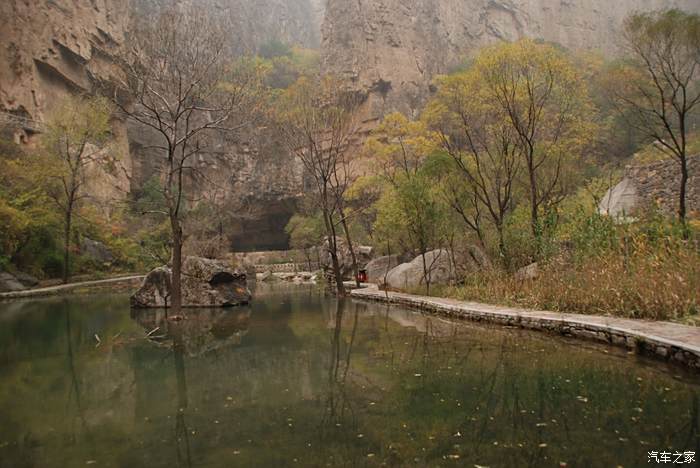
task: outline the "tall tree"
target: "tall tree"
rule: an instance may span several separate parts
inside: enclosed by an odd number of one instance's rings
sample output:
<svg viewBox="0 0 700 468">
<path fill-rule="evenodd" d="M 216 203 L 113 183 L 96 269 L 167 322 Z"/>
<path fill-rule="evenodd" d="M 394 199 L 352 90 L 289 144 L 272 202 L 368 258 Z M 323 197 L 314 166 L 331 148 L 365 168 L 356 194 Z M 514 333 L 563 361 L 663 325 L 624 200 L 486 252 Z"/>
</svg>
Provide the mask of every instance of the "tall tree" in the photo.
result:
<svg viewBox="0 0 700 468">
<path fill-rule="evenodd" d="M 422 259 L 423 274 L 422 281 L 429 293 L 434 270 L 439 263 L 442 250 L 438 254 L 431 256 L 426 255 L 430 250 L 438 249 L 445 244 L 447 231 L 447 216 L 437 195 L 438 184 L 431 171 L 425 164 L 429 157 L 437 148 L 436 135 L 428 130 L 423 122 L 410 120 L 400 113 L 394 113 L 387 116 L 374 131 L 367 144 L 367 148 L 387 185 L 382 197 L 378 202 L 378 211 L 375 226 L 376 231 L 385 238 L 394 240 L 399 243 L 402 250 L 416 252 Z"/>
<path fill-rule="evenodd" d="M 685 224 L 687 213 L 686 200 L 688 177 L 688 137 L 691 120 L 700 108 L 700 15 L 674 10 L 633 15 L 625 21 L 623 33 L 625 47 L 633 61 L 624 69 L 620 70 L 622 79 L 617 80 L 618 86 L 614 93 L 622 110 L 633 110 L 624 114 L 631 125 L 653 140 L 663 151 L 677 160 L 680 166 L 681 176 L 678 205 L 678 219 Z"/>
<path fill-rule="evenodd" d="M 344 295 L 345 291 L 338 253 L 338 228 L 343 228 L 356 271 L 357 264 L 344 211 L 345 194 L 353 180 L 350 168 L 351 150 L 360 127 L 356 112 L 363 99 L 357 94 L 348 90 L 335 78 L 327 76 L 318 79 L 302 77 L 281 96 L 278 108 L 278 127 L 285 143 L 291 154 L 302 162 L 310 181 L 315 201 L 322 215 L 328 243 L 328 249 L 338 294 Z"/>
<path fill-rule="evenodd" d="M 499 253 L 502 260 L 507 260 L 504 232 L 506 217 L 514 208 L 514 187 L 519 171 L 523 153 L 518 134 L 508 120 L 507 114 L 491 100 L 483 79 L 478 70 L 473 68 L 468 71 L 441 79 L 439 83 L 439 91 L 426 110 L 424 117 L 437 132 L 442 149 L 450 155 L 465 186 L 469 197 L 462 197 L 457 189 L 450 190 L 450 202 L 468 226 L 472 228 L 483 243 L 483 236 L 478 216 L 483 209 L 489 217 L 497 232 Z M 466 208 L 463 202 L 465 198 L 470 203 Z"/>
<path fill-rule="evenodd" d="M 48 118 L 42 138 L 42 142 L 49 158 L 47 170 L 48 193 L 61 211 L 63 219 L 63 271 L 62 278 L 64 283 L 69 282 L 71 271 L 71 244 L 75 217 L 81 203 L 88 195 L 83 188 L 88 165 L 98 163 L 100 159 L 106 159 L 106 154 L 102 146 L 110 135 L 110 109 L 106 99 L 68 98 L 57 107 Z"/>
<path fill-rule="evenodd" d="M 155 145 L 161 159 L 155 165 L 161 169 L 159 175 L 166 207 L 163 214 L 168 216 L 172 238 L 170 307 L 178 311 L 181 306 L 181 284 L 182 252 L 184 239 L 183 218 L 188 208 L 197 202 L 188 191 L 188 184 L 203 173 L 197 169 L 196 161 L 215 132 L 233 132 L 250 124 L 256 114 L 260 102 L 258 70 L 244 61 L 234 61 L 228 47 L 230 32 L 222 22 L 214 19 L 200 8 L 173 6 L 160 11 L 153 17 L 145 18 L 135 26 L 130 42 L 132 46 L 121 59 L 124 79 L 119 82 L 114 93 L 114 101 L 125 117 L 154 132 L 160 141 Z"/>
<path fill-rule="evenodd" d="M 547 44 L 539 44 L 527 39 L 513 43 L 501 44 L 482 50 L 474 65 L 488 91 L 488 97 L 503 111 L 507 122 L 517 134 L 519 148 L 524 158 L 524 169 L 529 196 L 531 229 L 539 250 L 543 230 L 541 213 L 551 213 L 566 195 L 566 160 L 580 155 L 584 144 L 593 132 L 591 107 L 586 88 L 573 65 L 562 52 Z"/>
</svg>

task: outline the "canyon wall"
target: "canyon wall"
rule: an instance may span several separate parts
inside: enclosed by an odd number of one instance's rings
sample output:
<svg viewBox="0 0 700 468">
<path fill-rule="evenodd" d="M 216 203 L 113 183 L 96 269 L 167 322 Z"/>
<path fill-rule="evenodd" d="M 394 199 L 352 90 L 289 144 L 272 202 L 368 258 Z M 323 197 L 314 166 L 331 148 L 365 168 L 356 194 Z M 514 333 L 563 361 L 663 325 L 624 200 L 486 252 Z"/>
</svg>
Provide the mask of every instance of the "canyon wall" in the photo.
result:
<svg viewBox="0 0 700 468">
<path fill-rule="evenodd" d="M 525 37 L 554 42 L 571 49 L 594 49 L 611 56 L 618 48 L 618 34 L 624 18 L 634 11 L 647 11 L 675 6 L 690 11 L 700 12 L 700 2 L 694 0 L 519 0 L 328 0 L 323 30 L 322 63 L 326 71 L 345 77 L 360 91 L 368 93 L 367 119 L 377 119 L 389 111 L 399 110 L 409 115 L 417 114 L 429 93 L 431 81 L 435 75 L 446 73 L 462 62 L 481 46 L 504 40 L 509 41 Z"/>
<path fill-rule="evenodd" d="M 13 124 L 16 140 L 32 144 L 46 116 L 64 96 L 95 92 L 96 80 L 117 73 L 113 54 L 126 42 L 131 15 L 143 15 L 166 3 L 189 3 L 211 10 L 231 23 L 231 41 L 240 52 L 253 51 L 271 39 L 313 48 L 321 45 L 323 70 L 343 76 L 368 98 L 364 109 L 368 128 L 389 111 L 398 110 L 416 116 L 431 91 L 431 81 L 436 75 L 450 71 L 481 46 L 499 41 L 529 37 L 558 43 L 569 48 L 597 49 L 614 55 L 621 21 L 632 11 L 674 6 L 700 12 L 698 0 L 578 0 L 80 0 L 1 0 L 0 11 L 0 123 Z M 283 229 L 303 192 L 303 172 L 266 129 L 252 129 L 247 135 L 216 137 L 213 150 L 202 155 L 198 164 L 213 179 L 226 186 L 229 194 L 223 204 L 222 214 L 233 249 L 286 248 L 287 238 Z M 99 206 L 138 190 L 154 173 L 158 158 L 147 146 L 152 136 L 142 128 L 114 120 L 115 150 L 125 170 L 114 174 L 93 169 L 89 189 Z M 204 194 L 216 191 L 210 186 L 196 187 Z"/>
<path fill-rule="evenodd" d="M 143 16 L 166 4 L 190 3 L 214 12 L 216 16 L 230 23 L 232 45 L 237 52 L 250 52 L 272 39 L 316 49 L 320 43 L 320 28 L 323 15 L 323 0 L 1 0 L 0 5 L 0 103 L 0 126 L 10 131 L 16 141 L 34 145 L 43 123 L 55 105 L 68 95 L 96 94 L 97 82 L 118 73 L 114 57 L 121 46 L 127 42 L 132 15 Z M 198 195 L 207 198 L 218 196 L 223 185 L 226 193 L 221 202 L 225 231 L 234 249 L 284 248 L 288 245 L 284 227 L 296 208 L 296 202 L 301 195 L 302 176 L 296 164 L 265 130 L 253 129 L 248 134 L 235 136 L 215 135 L 210 146 L 216 149 L 201 155 L 197 165 L 216 185 L 203 184 L 195 188 Z M 112 122 L 114 141 L 109 150 L 119 161 L 119 169 L 110 171 L 97 167 L 89 167 L 87 191 L 95 204 L 109 216 L 111 208 L 139 189 L 154 174 L 161 156 L 146 148 L 154 136 L 145 129 L 116 119 Z"/>
</svg>

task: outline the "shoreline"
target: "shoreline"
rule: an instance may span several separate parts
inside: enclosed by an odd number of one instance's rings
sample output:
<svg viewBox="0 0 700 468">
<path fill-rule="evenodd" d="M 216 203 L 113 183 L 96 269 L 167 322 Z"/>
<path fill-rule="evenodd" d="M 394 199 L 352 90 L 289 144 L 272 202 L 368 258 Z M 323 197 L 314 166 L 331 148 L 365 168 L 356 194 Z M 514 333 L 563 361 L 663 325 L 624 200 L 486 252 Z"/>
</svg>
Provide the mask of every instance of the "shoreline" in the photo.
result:
<svg viewBox="0 0 700 468">
<path fill-rule="evenodd" d="M 69 293 L 82 288 L 94 288 L 119 284 L 124 283 L 130 283 L 142 280 L 146 275 L 129 275 L 99 280 L 87 281 L 40 288 L 30 289 L 19 291 L 0 293 L 0 301 L 8 300 L 50 296 L 55 295 L 59 295 L 65 293 Z"/>
<path fill-rule="evenodd" d="M 601 342 L 667 361 L 680 364 L 688 368 L 700 371 L 700 328 L 667 322 L 648 321 L 604 316 L 549 312 L 468 302 L 450 299 L 381 291 L 375 285 L 361 289 L 356 289 L 350 292 L 350 298 L 381 302 L 416 309 L 426 313 L 479 322 L 487 322 L 593 341 Z"/>
</svg>

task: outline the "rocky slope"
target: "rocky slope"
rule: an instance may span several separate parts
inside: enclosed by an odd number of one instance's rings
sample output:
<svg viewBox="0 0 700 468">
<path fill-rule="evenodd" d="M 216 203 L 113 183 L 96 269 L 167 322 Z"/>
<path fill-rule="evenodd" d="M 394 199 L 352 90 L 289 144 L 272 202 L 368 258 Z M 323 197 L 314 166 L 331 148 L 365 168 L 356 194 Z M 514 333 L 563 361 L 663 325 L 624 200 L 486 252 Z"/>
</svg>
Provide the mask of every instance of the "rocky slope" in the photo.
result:
<svg viewBox="0 0 700 468">
<path fill-rule="evenodd" d="M 700 11 L 700 1 L 690 0 L 560 0 L 328 0 L 323 32 L 323 63 L 326 70 L 347 77 L 358 89 L 369 93 L 368 118 L 376 118 L 389 111 L 398 110 L 415 115 L 429 92 L 431 79 L 437 74 L 447 72 L 481 46 L 503 40 L 513 40 L 524 37 L 556 42 L 568 48 L 598 49 L 607 54 L 613 54 L 618 47 L 617 33 L 624 18 L 634 11 L 644 11 L 675 6 L 692 11 Z"/>
</svg>

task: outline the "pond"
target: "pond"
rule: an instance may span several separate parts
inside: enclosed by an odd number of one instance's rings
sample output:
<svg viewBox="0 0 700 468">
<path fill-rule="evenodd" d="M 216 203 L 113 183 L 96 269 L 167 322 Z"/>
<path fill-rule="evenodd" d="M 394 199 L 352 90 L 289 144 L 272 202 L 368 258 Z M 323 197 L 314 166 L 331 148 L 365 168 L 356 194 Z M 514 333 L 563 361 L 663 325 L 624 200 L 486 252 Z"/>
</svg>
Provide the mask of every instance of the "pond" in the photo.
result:
<svg viewBox="0 0 700 468">
<path fill-rule="evenodd" d="M 275 286 L 257 291 L 254 305 L 248 308 L 189 311 L 186 321 L 168 321 L 163 311 L 130 312 L 126 294 L 99 294 L 0 304 L 0 467 L 210 467 L 355 466 L 624 467 L 648 466 L 648 451 L 699 452 L 700 377 L 678 368 L 594 344 L 515 329 L 451 321 L 384 305 L 333 299 L 312 288 Z"/>
</svg>

